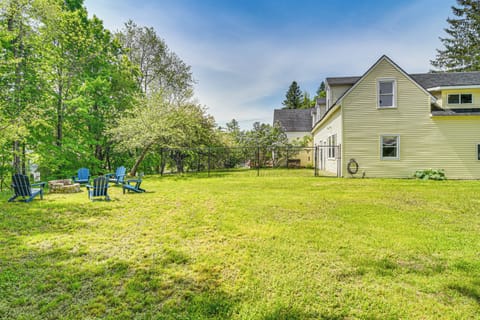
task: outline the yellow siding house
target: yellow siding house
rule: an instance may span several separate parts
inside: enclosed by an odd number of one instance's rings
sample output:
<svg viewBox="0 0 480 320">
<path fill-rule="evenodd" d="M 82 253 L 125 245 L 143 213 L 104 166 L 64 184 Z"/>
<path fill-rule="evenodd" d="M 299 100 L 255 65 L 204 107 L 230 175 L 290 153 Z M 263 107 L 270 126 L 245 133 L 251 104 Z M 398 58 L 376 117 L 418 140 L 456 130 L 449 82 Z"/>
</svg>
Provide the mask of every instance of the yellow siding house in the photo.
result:
<svg viewBox="0 0 480 320">
<path fill-rule="evenodd" d="M 448 179 L 480 179 L 480 72 L 408 74 L 386 56 L 382 56 L 362 77 L 339 77 L 326 79 L 327 96 L 325 106 L 317 106 L 312 113 L 313 124 L 312 133 L 314 146 L 318 146 L 320 150 L 332 144 L 338 145 L 337 154 L 329 153 L 325 161 L 317 164 L 321 169 L 334 173 L 338 172 L 345 177 L 355 176 L 376 177 L 396 177 L 401 178 L 412 177 L 414 172 L 419 169 L 444 169 Z M 348 164 L 353 162 L 358 164 L 358 172 L 354 174 L 349 173 Z"/>
</svg>

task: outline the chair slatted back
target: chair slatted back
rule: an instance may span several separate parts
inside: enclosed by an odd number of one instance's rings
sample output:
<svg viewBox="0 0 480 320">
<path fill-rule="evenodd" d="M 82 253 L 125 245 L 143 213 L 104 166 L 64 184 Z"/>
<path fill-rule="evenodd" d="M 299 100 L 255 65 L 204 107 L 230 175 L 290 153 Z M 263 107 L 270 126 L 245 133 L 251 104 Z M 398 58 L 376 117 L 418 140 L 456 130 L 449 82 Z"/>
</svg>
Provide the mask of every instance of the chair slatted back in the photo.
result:
<svg viewBox="0 0 480 320">
<path fill-rule="evenodd" d="M 108 179 L 106 177 L 102 176 L 94 179 L 93 184 L 93 196 L 107 196 L 108 183 Z"/>
<path fill-rule="evenodd" d="M 89 169 L 87 168 L 81 168 L 78 170 L 77 177 L 78 175 L 78 180 L 88 180 L 90 175 L 89 173 Z"/>
<path fill-rule="evenodd" d="M 16 173 L 12 177 L 12 186 L 16 195 L 17 196 L 28 197 L 32 196 L 31 187 L 28 176 L 21 174 Z"/>
<path fill-rule="evenodd" d="M 116 178 L 123 176 L 126 174 L 126 168 L 123 166 L 116 168 L 116 172 L 115 174 Z"/>
</svg>

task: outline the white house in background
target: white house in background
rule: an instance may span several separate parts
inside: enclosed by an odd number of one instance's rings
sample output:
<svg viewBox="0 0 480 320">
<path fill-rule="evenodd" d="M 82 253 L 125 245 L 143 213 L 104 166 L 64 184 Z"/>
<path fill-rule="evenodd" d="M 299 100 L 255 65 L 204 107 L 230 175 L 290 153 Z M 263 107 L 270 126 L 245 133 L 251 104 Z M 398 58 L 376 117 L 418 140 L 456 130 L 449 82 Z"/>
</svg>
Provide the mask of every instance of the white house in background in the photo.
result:
<svg viewBox="0 0 480 320">
<path fill-rule="evenodd" d="M 302 141 L 305 137 L 309 137 L 311 140 L 312 121 L 311 108 L 309 109 L 278 109 L 274 110 L 274 118 L 273 122 L 280 124 L 287 136 L 289 142 Z M 306 149 L 296 153 L 289 159 L 289 162 L 295 166 L 305 167 L 313 165 L 313 156 L 314 158 L 313 150 L 307 150 L 312 147 L 311 142 Z"/>
</svg>

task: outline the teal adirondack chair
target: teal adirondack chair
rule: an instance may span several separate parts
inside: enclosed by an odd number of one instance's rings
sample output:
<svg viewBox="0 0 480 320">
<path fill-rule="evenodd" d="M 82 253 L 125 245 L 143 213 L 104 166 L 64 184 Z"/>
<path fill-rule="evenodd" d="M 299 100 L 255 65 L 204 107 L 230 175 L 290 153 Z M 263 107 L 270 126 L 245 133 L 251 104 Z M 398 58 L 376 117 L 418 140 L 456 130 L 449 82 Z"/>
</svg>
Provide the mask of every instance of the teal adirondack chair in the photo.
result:
<svg viewBox="0 0 480 320">
<path fill-rule="evenodd" d="M 84 184 L 88 184 L 89 182 L 90 176 L 89 169 L 85 168 L 80 168 L 77 173 L 77 176 L 72 178 L 74 182 L 75 183 Z"/>
<path fill-rule="evenodd" d="M 94 200 L 94 197 L 105 197 L 105 200 L 109 202 L 110 198 L 108 194 L 109 181 L 108 180 L 105 176 L 101 176 L 96 178 L 93 180 L 93 185 L 86 185 L 87 190 L 89 199 Z"/>
<path fill-rule="evenodd" d="M 127 180 L 127 182 L 126 183 L 122 185 L 123 194 L 125 194 L 126 189 L 129 193 L 131 191 L 134 192 L 139 193 L 146 192 L 146 190 L 141 188 L 140 188 L 142 181 L 142 175 L 140 175 L 138 179 L 133 179 Z"/>
<path fill-rule="evenodd" d="M 112 173 L 106 174 L 106 176 L 109 181 L 110 182 L 114 182 L 116 185 L 125 183 L 126 170 L 127 169 L 123 166 L 117 168 L 115 173 Z"/>
<path fill-rule="evenodd" d="M 15 194 L 7 202 L 12 202 L 19 197 L 23 199 L 18 201 L 28 202 L 32 201 L 37 195 L 40 195 L 40 199 L 43 199 L 43 189 L 47 183 L 43 182 L 32 184 L 31 185 L 28 176 L 21 174 L 14 174 L 12 177 L 12 188 Z M 41 188 L 31 188 L 36 186 Z"/>
</svg>

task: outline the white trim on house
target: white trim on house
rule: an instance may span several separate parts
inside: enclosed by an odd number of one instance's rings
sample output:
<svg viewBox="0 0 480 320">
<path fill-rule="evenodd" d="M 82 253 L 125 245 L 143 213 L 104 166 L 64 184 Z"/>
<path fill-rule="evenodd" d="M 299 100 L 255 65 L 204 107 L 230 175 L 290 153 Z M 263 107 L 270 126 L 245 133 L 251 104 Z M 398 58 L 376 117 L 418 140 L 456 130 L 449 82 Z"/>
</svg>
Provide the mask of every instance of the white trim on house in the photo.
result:
<svg viewBox="0 0 480 320">
<path fill-rule="evenodd" d="M 473 98 L 473 94 L 471 93 L 450 93 L 452 94 L 447 94 L 447 105 L 470 105 L 474 103 Z M 462 103 L 462 95 L 470 95 L 471 102 L 466 102 Z M 454 95 L 458 96 L 458 103 L 452 103 L 448 100 L 450 100 L 450 96 L 456 96 Z"/>
<path fill-rule="evenodd" d="M 337 105 L 332 106 L 331 110 L 332 109 L 336 108 L 335 109 L 327 112 L 325 117 L 315 124 L 315 126 L 313 127 L 311 132 L 314 133 L 318 128 L 320 126 L 325 122 L 335 113 L 336 109 L 340 108 L 340 105 L 336 104 Z"/>
<path fill-rule="evenodd" d="M 385 78 L 380 78 L 376 79 L 377 85 L 377 109 L 392 109 L 397 108 L 397 80 L 394 78 L 387 77 Z M 380 103 L 381 98 L 380 89 L 380 83 L 392 83 L 392 105 L 390 106 L 381 106 Z"/>
<path fill-rule="evenodd" d="M 479 89 L 480 87 L 480 85 L 467 85 L 463 86 L 442 86 L 430 88 L 426 89 L 429 91 L 436 91 L 448 90 L 452 90 L 471 89 Z"/>
<path fill-rule="evenodd" d="M 379 143 L 380 141 L 379 147 L 380 159 L 389 161 L 390 160 L 400 160 L 400 135 L 398 134 L 381 134 L 380 136 Z M 384 157 L 383 154 L 383 138 L 385 137 L 395 137 L 397 138 L 396 151 L 396 157 Z"/>
</svg>

